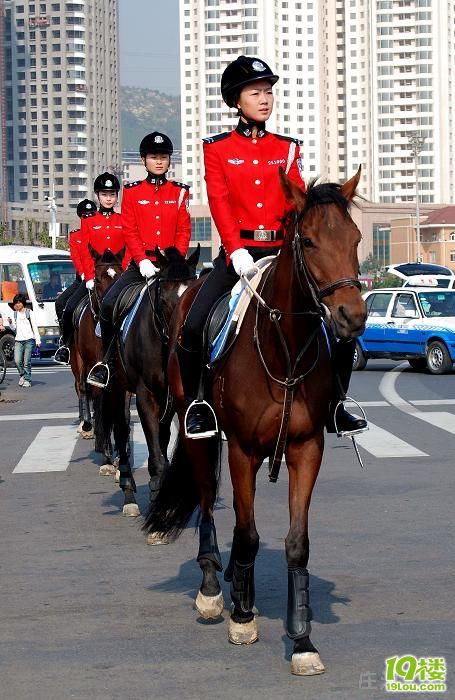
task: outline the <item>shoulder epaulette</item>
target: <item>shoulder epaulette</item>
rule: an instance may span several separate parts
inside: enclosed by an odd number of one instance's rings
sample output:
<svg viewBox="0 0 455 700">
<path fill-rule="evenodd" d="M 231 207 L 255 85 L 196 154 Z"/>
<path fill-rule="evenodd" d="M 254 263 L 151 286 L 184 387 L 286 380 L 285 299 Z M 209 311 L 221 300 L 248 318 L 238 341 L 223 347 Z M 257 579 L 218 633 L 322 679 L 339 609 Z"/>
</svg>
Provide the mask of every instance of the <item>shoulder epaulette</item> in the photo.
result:
<svg viewBox="0 0 455 700">
<path fill-rule="evenodd" d="M 231 136 L 232 132 L 226 132 L 213 136 L 204 138 L 203 141 L 204 144 L 210 144 L 219 141 L 223 140 Z"/>
<path fill-rule="evenodd" d="M 86 219 L 95 216 L 97 212 L 95 211 L 91 211 L 93 212 L 87 212 L 83 213 L 81 218 Z"/>
<path fill-rule="evenodd" d="M 140 181 L 135 181 L 127 183 L 124 184 L 124 188 L 129 188 L 134 187 L 140 184 L 141 184 L 142 180 L 138 180 Z"/>
<path fill-rule="evenodd" d="M 303 145 L 303 141 L 296 138 L 280 134 L 274 134 L 277 138 L 291 142 L 294 142 L 295 144 L 300 146 Z"/>
<path fill-rule="evenodd" d="M 179 182 L 175 181 L 170 181 L 171 183 L 172 184 L 178 187 L 188 190 L 190 189 L 190 186 L 184 183 Z"/>
</svg>

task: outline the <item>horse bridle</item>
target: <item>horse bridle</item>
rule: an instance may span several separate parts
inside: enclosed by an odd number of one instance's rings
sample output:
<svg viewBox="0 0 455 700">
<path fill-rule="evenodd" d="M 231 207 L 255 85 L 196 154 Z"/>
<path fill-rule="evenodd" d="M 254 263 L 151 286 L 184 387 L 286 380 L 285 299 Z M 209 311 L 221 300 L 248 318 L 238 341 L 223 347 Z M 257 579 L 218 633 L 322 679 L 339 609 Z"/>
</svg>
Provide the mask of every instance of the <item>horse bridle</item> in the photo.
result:
<svg viewBox="0 0 455 700">
<path fill-rule="evenodd" d="M 347 286 L 354 286 L 361 290 L 361 285 L 359 281 L 356 277 L 341 278 L 320 288 L 310 271 L 306 262 L 301 241 L 301 237 L 298 228 L 301 221 L 307 209 L 303 209 L 300 213 L 295 215 L 295 221 L 294 236 L 292 244 L 294 264 L 296 268 L 298 281 L 303 292 L 305 291 L 302 284 L 301 275 L 303 275 L 311 294 L 317 308 L 321 308 L 321 302 L 323 298 L 330 295 L 338 289 Z"/>
</svg>

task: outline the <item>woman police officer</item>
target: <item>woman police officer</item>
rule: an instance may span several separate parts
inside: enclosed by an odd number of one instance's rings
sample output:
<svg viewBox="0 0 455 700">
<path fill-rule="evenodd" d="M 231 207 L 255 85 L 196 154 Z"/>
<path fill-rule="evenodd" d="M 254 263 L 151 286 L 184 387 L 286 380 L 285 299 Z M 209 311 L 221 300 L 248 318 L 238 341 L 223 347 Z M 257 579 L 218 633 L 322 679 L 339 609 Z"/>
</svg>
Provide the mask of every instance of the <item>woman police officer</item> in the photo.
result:
<svg viewBox="0 0 455 700">
<path fill-rule="evenodd" d="M 214 434 L 216 423 L 212 409 L 208 404 L 197 400 L 202 359 L 201 339 L 206 318 L 215 301 L 234 286 L 240 275 L 248 272 L 261 257 L 278 253 L 284 237 L 280 219 L 289 207 L 280 186 L 278 176 L 279 167 L 283 168 L 291 179 L 304 187 L 299 168 L 300 148 L 296 139 L 268 132 L 265 124 L 272 112 L 274 103 L 273 86 L 279 79 L 264 61 L 248 56 L 240 56 L 225 68 L 221 81 L 221 92 L 226 105 L 238 109 L 239 121 L 236 129 L 204 140 L 205 177 L 210 210 L 221 239 L 222 247 L 220 254 L 214 261 L 214 268 L 204 281 L 187 316 L 183 329 L 183 347 L 179 347 L 179 358 L 185 395 L 189 405 L 185 419 L 186 436 L 193 438 L 207 437 Z M 365 422 L 350 416 L 341 405 L 337 415 L 337 430 L 358 430 L 365 427 Z"/>
<path fill-rule="evenodd" d="M 142 161 L 147 171 L 147 177 L 142 181 L 130 183 L 124 186 L 121 212 L 124 235 L 132 259 L 128 268 L 106 293 L 101 305 L 100 322 L 105 356 L 102 363 L 97 363 L 91 370 L 87 379 L 89 383 L 102 388 L 106 387 L 109 381 L 110 369 L 111 347 L 115 332 L 112 322 L 113 309 L 121 291 L 132 283 L 153 277 L 159 269 L 153 264 L 156 260 L 156 247 L 163 249 L 174 245 L 182 255 L 186 255 L 191 237 L 191 221 L 189 213 L 189 186 L 176 182 L 167 180 L 166 174 L 170 166 L 170 159 L 173 152 L 173 145 L 168 136 L 159 132 L 154 132 L 144 136 L 139 148 Z"/>
<path fill-rule="evenodd" d="M 120 215 L 114 209 L 120 188 L 120 183 L 116 176 L 108 172 L 104 172 L 95 178 L 93 188 L 100 204 L 98 212 L 95 207 L 86 209 L 81 217 L 80 242 L 79 253 L 85 284 L 81 284 L 66 303 L 62 321 L 64 330 L 61 347 L 56 352 L 54 360 L 61 364 L 68 364 L 70 355 L 69 349 L 73 328 L 73 314 L 78 304 L 87 293 L 87 289 L 91 291 L 94 287 L 95 264 L 90 252 L 89 246 L 100 254 L 107 250 L 117 253 L 125 246 Z"/>
</svg>

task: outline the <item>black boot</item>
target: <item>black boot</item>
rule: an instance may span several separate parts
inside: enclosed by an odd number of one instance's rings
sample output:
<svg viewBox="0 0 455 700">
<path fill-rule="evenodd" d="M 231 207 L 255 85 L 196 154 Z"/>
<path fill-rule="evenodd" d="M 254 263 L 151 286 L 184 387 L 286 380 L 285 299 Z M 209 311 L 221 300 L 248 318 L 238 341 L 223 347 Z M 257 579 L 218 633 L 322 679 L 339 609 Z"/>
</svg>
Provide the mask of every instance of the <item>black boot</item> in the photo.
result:
<svg viewBox="0 0 455 700">
<path fill-rule="evenodd" d="M 334 368 L 335 374 L 333 399 L 331 403 L 330 416 L 326 427 L 329 433 L 335 433 L 339 436 L 347 436 L 363 432 L 368 429 L 368 423 L 363 417 L 359 417 L 351 414 L 345 409 L 344 403 L 349 388 L 355 349 L 355 341 L 339 342 L 333 346 Z"/>
<path fill-rule="evenodd" d="M 212 408 L 209 404 L 203 397 L 203 390 L 201 374 L 203 365 L 202 352 L 199 350 L 188 350 L 179 345 L 177 350 L 183 386 L 188 407 L 185 415 L 184 424 L 185 434 L 187 438 L 198 439 L 211 437 L 217 434 L 218 430 L 216 417 Z"/>
<path fill-rule="evenodd" d="M 91 369 L 87 377 L 87 383 L 100 388 L 106 388 L 114 373 L 114 353 L 115 331 L 110 324 L 103 322 L 103 318 L 100 318 L 103 341 L 104 356 L 102 361 L 95 364 Z"/>
</svg>

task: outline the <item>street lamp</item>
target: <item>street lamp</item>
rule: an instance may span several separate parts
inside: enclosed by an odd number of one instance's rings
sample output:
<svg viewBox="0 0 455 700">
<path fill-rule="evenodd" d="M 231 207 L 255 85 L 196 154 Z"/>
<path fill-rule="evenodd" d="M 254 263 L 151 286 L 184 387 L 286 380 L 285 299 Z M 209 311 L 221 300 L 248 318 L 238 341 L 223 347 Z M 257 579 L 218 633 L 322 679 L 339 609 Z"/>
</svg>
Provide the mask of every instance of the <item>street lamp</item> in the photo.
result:
<svg viewBox="0 0 455 700">
<path fill-rule="evenodd" d="M 424 149 L 425 137 L 416 132 L 409 133 L 408 140 L 411 147 L 411 155 L 415 161 L 415 173 L 416 195 L 416 261 L 421 263 L 420 246 L 420 223 L 419 200 L 419 191 L 418 168 L 418 158 L 421 151 Z"/>
<path fill-rule="evenodd" d="M 56 248 L 56 239 L 59 234 L 59 226 L 56 215 L 57 211 L 57 207 L 55 199 L 55 194 L 54 183 L 52 186 L 52 194 L 45 197 L 45 200 L 49 201 L 49 206 L 47 207 L 50 212 L 49 231 L 49 236 L 51 237 L 52 243 L 51 247 L 54 249 Z"/>
</svg>

